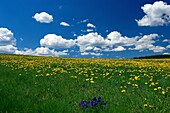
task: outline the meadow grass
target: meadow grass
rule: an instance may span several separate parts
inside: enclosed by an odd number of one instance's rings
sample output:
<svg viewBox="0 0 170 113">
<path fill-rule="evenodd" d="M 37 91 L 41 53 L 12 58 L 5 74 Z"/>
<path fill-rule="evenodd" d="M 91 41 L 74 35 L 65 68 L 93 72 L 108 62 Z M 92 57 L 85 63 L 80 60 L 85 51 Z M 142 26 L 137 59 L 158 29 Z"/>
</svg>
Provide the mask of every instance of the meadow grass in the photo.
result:
<svg viewBox="0 0 170 113">
<path fill-rule="evenodd" d="M 161 112 L 162 113 L 168 113 L 170 110 L 170 59 L 150 59 L 146 60 L 128 59 L 119 60 L 107 59 L 91 59 L 69 58 L 62 58 L 40 57 L 27 56 L 9 55 L 0 55 L 0 112 L 3 113 L 91 113 L 95 112 L 100 113 L 155 113 Z M 93 98 L 96 97 L 101 97 L 101 100 L 107 103 L 105 107 L 93 106 L 94 107 L 83 108 L 78 104 L 83 100 L 88 100 L 88 98 Z"/>
</svg>

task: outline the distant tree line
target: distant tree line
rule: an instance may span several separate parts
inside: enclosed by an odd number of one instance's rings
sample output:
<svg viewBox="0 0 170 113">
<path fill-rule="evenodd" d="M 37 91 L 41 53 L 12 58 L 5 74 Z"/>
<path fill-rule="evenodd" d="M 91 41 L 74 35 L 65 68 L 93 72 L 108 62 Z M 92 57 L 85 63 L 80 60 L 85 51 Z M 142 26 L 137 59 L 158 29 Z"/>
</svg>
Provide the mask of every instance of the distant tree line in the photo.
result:
<svg viewBox="0 0 170 113">
<path fill-rule="evenodd" d="M 134 57 L 134 59 L 156 59 L 159 58 L 157 59 L 162 58 L 170 58 L 170 55 L 151 55 L 153 56 L 148 56 L 138 57 Z"/>
</svg>

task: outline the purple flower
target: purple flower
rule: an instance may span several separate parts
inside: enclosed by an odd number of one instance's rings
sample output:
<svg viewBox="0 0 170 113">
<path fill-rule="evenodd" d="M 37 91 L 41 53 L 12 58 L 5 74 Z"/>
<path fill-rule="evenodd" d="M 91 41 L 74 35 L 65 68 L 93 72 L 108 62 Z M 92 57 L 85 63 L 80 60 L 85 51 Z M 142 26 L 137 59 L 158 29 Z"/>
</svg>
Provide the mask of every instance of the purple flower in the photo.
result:
<svg viewBox="0 0 170 113">
<path fill-rule="evenodd" d="M 86 107 L 87 109 L 88 106 L 86 102 L 87 101 L 82 100 L 84 101 L 80 101 L 82 102 L 78 105 L 80 106 L 81 104 L 82 108 Z"/>
<path fill-rule="evenodd" d="M 84 100 L 79 103 L 79 106 L 82 106 L 82 108 L 88 108 L 89 106 L 97 109 L 101 107 L 105 107 L 107 103 L 103 101 L 101 101 L 101 97 L 95 98 L 97 97 L 95 97 L 91 99 L 89 98 L 88 97 L 88 101 L 84 101 Z"/>
<path fill-rule="evenodd" d="M 137 87 L 139 88 L 137 89 L 142 90 L 142 87 L 140 86 Z"/>
<path fill-rule="evenodd" d="M 95 101 L 97 100 L 95 96 L 92 100 Z"/>
<path fill-rule="evenodd" d="M 96 101 L 100 102 L 101 101 L 101 97 L 98 97 L 98 100 Z"/>
</svg>

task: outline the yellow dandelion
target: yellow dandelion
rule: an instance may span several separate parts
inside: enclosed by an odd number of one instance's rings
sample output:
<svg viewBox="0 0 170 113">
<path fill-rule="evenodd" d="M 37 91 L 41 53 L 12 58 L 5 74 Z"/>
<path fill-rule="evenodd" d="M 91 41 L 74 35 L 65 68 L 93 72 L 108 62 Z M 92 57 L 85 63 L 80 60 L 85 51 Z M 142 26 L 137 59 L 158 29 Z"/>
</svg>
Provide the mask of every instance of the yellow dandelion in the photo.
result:
<svg viewBox="0 0 170 113">
<path fill-rule="evenodd" d="M 158 88 L 154 88 L 154 91 L 158 90 L 156 89 Z"/>
<path fill-rule="evenodd" d="M 125 90 L 120 91 L 123 93 L 124 93 L 127 91 Z"/>
<path fill-rule="evenodd" d="M 158 84 L 158 82 L 155 82 L 155 84 Z"/>
<path fill-rule="evenodd" d="M 128 82 L 128 84 L 131 84 L 131 82 Z"/>
<path fill-rule="evenodd" d="M 161 89 L 161 87 L 158 87 L 158 89 Z"/>
<path fill-rule="evenodd" d="M 89 77 L 88 79 L 85 80 L 88 81 L 89 81 Z"/>
<path fill-rule="evenodd" d="M 149 105 L 145 104 L 144 103 L 144 107 L 147 107 Z"/>
<path fill-rule="evenodd" d="M 93 77 L 89 80 L 93 81 Z"/>
<path fill-rule="evenodd" d="M 107 72 L 106 75 L 107 76 L 110 74 Z"/>
<path fill-rule="evenodd" d="M 90 81 L 90 83 L 94 83 L 94 81 Z"/>
<path fill-rule="evenodd" d="M 134 84 L 135 87 L 138 87 L 138 84 Z"/>
<path fill-rule="evenodd" d="M 139 76 L 135 76 L 135 80 L 139 80 Z"/>
<path fill-rule="evenodd" d="M 163 96 L 165 93 L 165 91 L 162 91 Z"/>
<path fill-rule="evenodd" d="M 47 72 L 46 76 L 50 76 L 49 72 L 48 74 Z"/>
<path fill-rule="evenodd" d="M 151 84 L 151 86 L 154 86 L 155 85 L 153 81 Z"/>
</svg>

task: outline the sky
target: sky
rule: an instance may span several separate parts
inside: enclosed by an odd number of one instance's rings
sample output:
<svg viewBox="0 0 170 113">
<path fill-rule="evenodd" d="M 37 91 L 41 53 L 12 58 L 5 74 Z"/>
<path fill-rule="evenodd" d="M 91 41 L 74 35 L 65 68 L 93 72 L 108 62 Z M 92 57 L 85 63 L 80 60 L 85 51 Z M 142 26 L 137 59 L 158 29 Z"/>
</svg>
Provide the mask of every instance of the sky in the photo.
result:
<svg viewBox="0 0 170 113">
<path fill-rule="evenodd" d="M 14 54 L 29 55 L 44 56 L 67 57 L 94 58 L 129 58 L 161 54 L 170 54 L 170 0 L 164 0 L 158 1 L 156 0 L 1 0 L 0 5 L 0 53 Z"/>
</svg>

